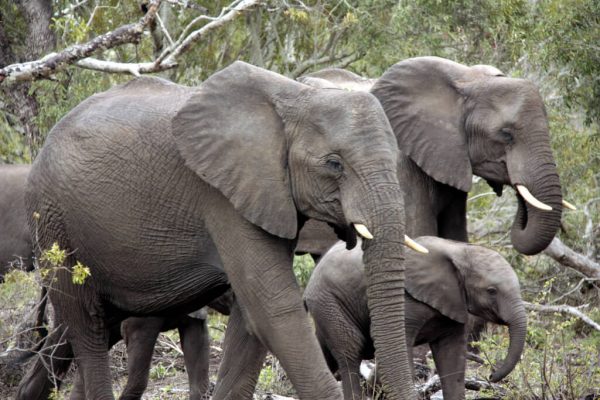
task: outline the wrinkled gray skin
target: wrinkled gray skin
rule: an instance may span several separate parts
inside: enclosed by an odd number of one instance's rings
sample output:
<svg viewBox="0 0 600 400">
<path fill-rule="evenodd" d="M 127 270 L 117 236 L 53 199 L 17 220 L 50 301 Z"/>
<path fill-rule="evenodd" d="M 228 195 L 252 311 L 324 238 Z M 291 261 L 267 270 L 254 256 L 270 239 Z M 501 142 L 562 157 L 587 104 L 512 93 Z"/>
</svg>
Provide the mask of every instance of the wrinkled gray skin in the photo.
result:
<svg viewBox="0 0 600 400">
<path fill-rule="evenodd" d="M 91 276 L 84 285 L 72 285 L 69 272 L 61 269 L 49 295 L 56 311 L 56 322 L 63 324 L 82 373 L 88 399 L 113 399 L 107 358 L 108 327 L 130 315 L 161 314 L 196 310 L 223 292 L 231 282 L 240 310 L 251 334 L 278 357 L 301 399 L 342 399 L 342 394 L 326 365 L 302 305 L 301 296 L 291 268 L 296 236 L 306 217 L 332 223 L 351 248 L 357 240 L 351 227 L 355 222 L 366 225 L 375 238 L 363 244 L 374 339 L 378 349 L 382 378 L 392 399 L 413 398 L 403 325 L 398 323 L 389 335 L 389 314 L 397 315 L 396 321 L 403 321 L 403 302 L 394 302 L 390 310 L 389 299 L 398 299 L 403 291 L 403 201 L 397 177 L 397 146 L 386 117 L 377 100 L 369 94 L 329 89 L 316 89 L 238 61 L 211 77 L 197 88 L 189 88 L 150 78 L 139 79 L 91 97 L 73 110 L 54 127 L 33 166 L 26 195 L 28 214 L 39 213 L 40 246 L 47 249 L 55 241 L 69 252 L 68 266 L 80 261 L 91 269 Z"/>
<path fill-rule="evenodd" d="M 543 211 L 529 206 L 516 191 L 519 207 L 511 232 L 513 247 L 523 254 L 536 254 L 548 246 L 559 227 L 562 208 L 561 188 L 549 141 L 548 123 L 544 105 L 537 89 L 530 81 L 506 77 L 493 66 L 479 65 L 469 67 L 438 57 L 419 57 L 396 63 L 378 80 L 367 80 L 347 71 L 337 69 L 320 71 L 300 79 L 320 87 L 343 86 L 357 90 L 368 90 L 367 83 L 372 83 L 370 90 L 380 101 L 394 130 L 401 151 L 398 172 L 400 182 L 405 191 L 406 231 L 409 236 L 431 235 L 467 242 L 466 217 L 466 200 L 473 174 L 484 178 L 500 196 L 504 185 L 523 184 L 538 199 L 552 207 L 553 211 Z M 325 225 L 310 221 L 301 232 L 297 251 L 318 254 L 335 243 L 335 237 Z M 328 232 L 330 240 L 317 242 L 312 237 L 324 237 Z"/>
<path fill-rule="evenodd" d="M 14 267 L 29 271 L 33 269 L 32 247 L 24 205 L 24 193 L 26 180 L 30 169 L 30 165 L 8 165 L 0 164 L 0 283 L 4 278 L 4 274 Z"/>
<path fill-rule="evenodd" d="M 465 326 L 469 312 L 488 321 L 509 326 L 510 344 L 506 359 L 498 365 L 490 380 L 494 382 L 501 380 L 513 370 L 522 352 L 526 334 L 526 315 L 517 278 L 512 268 L 501 255 L 484 247 L 433 237 L 421 237 L 416 240 L 431 251 L 425 255 L 412 252 L 406 253 L 406 294 L 405 319 L 407 343 L 413 345 L 429 343 L 442 385 L 444 400 L 465 399 L 464 379 L 466 347 Z M 326 253 L 316 267 L 304 293 L 304 302 L 315 322 L 317 336 L 332 371 L 338 371 L 342 380 L 345 399 L 361 398 L 361 388 L 359 382 L 361 360 L 374 358 L 373 342 L 369 332 L 370 326 L 361 251 L 358 247 L 348 252 L 342 243 L 337 244 Z"/>
<path fill-rule="evenodd" d="M 205 311 L 201 311 L 199 315 L 192 316 L 129 318 L 122 322 L 120 330 L 118 323 L 110 330 L 110 347 L 124 337 L 126 341 L 128 357 L 128 381 L 119 399 L 124 400 L 140 399 L 147 385 L 153 348 L 159 332 L 177 328 L 180 334 L 184 351 L 184 359 L 189 378 L 191 400 L 200 400 L 208 388 L 208 368 L 209 360 L 208 335 L 205 318 Z M 0 185 L 3 189 L 0 193 L 0 221 L 2 221 L 0 232 L 1 265 L 7 267 L 1 271 L 17 265 L 29 272 L 33 269 L 33 253 L 24 205 L 24 192 L 31 165 L 0 165 Z M 53 349 L 52 370 L 55 377 L 50 377 L 48 371 L 49 361 L 38 358 L 21 382 L 15 400 L 47 400 L 56 384 L 60 385 L 62 378 L 68 372 L 72 359 L 72 348 L 67 342 Z M 211 307 L 225 315 L 229 315 L 232 301 L 232 294 L 229 290 L 226 294 L 209 303 Z M 70 395 L 71 400 L 85 400 L 82 380 L 78 378 Z M 38 326 L 42 321 L 43 315 L 38 317 Z"/>
<path fill-rule="evenodd" d="M 127 382 L 119 398 L 121 400 L 140 400 L 147 386 L 153 351 L 159 333 L 178 328 L 190 389 L 189 400 L 203 400 L 209 385 L 210 339 L 206 320 L 207 316 L 206 308 L 203 308 L 189 315 L 170 317 L 131 317 L 109 329 L 109 349 L 121 339 L 125 339 L 127 354 Z M 15 400 L 47 400 L 54 388 L 60 388 L 62 380 L 69 370 L 73 357 L 73 349 L 67 341 L 53 349 L 52 360 L 38 358 L 19 385 Z M 233 295 L 230 290 L 207 305 L 225 315 L 229 315 L 233 302 Z M 77 374 L 69 398 L 71 400 L 86 400 L 82 376 Z"/>
<path fill-rule="evenodd" d="M 470 67 L 437 57 L 417 57 L 400 62 L 391 67 L 369 89 L 380 102 L 392 126 L 400 152 L 398 162 L 398 178 L 405 194 L 406 232 L 411 237 L 430 235 L 464 242 L 468 241 L 466 215 L 467 192 L 471 189 L 472 174 L 485 178 L 499 196 L 504 185 L 524 184 L 537 199 L 552 207 L 553 211 L 542 211 L 526 204 L 517 192 L 518 207 L 511 233 L 514 249 L 525 254 L 535 254 L 547 247 L 558 229 L 562 210 L 561 188 L 549 141 L 548 123 L 544 104 L 536 87 L 530 81 L 506 77 L 495 67 L 483 65 Z M 252 393 L 266 350 L 255 340 L 255 346 L 231 348 L 232 360 L 226 354 L 222 364 L 227 366 L 226 374 L 220 374 L 220 385 L 237 393 Z M 301 254 L 310 253 L 316 259 L 338 240 L 328 225 L 310 219 L 301 230 L 296 251 Z M 326 69 L 299 79 L 317 87 L 344 87 L 351 90 L 367 90 L 373 81 L 341 69 Z M 254 339 L 243 333 L 243 322 L 237 321 L 234 313 L 228 322 L 228 333 L 235 335 L 234 343 L 250 343 Z M 245 363 L 236 370 L 234 358 L 244 354 Z M 480 327 L 481 321 L 474 321 L 473 326 Z M 249 365 L 254 366 L 254 371 L 249 373 Z M 243 379 L 252 375 L 252 380 Z"/>
</svg>

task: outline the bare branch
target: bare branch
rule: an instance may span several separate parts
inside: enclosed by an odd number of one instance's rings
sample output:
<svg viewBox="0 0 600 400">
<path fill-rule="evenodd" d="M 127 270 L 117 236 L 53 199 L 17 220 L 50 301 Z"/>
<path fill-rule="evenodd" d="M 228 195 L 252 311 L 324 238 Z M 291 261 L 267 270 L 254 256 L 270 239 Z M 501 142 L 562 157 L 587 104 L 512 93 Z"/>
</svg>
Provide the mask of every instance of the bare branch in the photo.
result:
<svg viewBox="0 0 600 400">
<path fill-rule="evenodd" d="M 230 11 L 193 32 L 184 38 L 179 40 L 175 43 L 176 47 L 167 49 L 155 62 L 160 63 L 164 60 L 168 63 L 173 62 L 194 43 L 198 41 L 205 36 L 208 32 L 217 28 L 236 18 L 241 12 L 249 9 L 259 4 L 261 0 L 244 0 L 239 2 L 239 4 L 230 7 Z"/>
<path fill-rule="evenodd" d="M 47 78 L 53 74 L 80 60 L 89 56 L 99 49 L 109 49 L 125 43 L 134 43 L 139 41 L 145 27 L 154 19 L 159 6 L 162 0 L 152 0 L 149 4 L 147 13 L 138 22 L 120 27 L 113 31 L 99 36 L 84 44 L 72 46 L 58 53 L 53 53 L 46 56 L 40 60 L 19 64 L 10 65 L 4 68 L 0 69 L 0 83 L 24 81 Z"/>
<path fill-rule="evenodd" d="M 491 383 L 487 381 L 475 378 L 465 377 L 465 388 L 470 390 L 479 391 L 485 389 L 493 389 L 501 394 L 504 392 L 499 385 Z M 438 391 L 441 390 L 441 380 L 437 374 L 429 378 L 423 385 L 417 385 L 417 390 L 420 395 L 429 396 Z M 501 396 L 497 398 L 503 398 Z"/>
<path fill-rule="evenodd" d="M 600 324 L 591 319 L 591 318 L 579 310 L 580 308 L 589 306 L 587 305 L 581 306 L 578 308 L 566 305 L 547 305 L 535 304 L 524 302 L 525 308 L 530 310 L 543 312 L 550 313 L 564 313 L 572 315 L 577 317 L 598 331 L 600 331 Z"/>
<path fill-rule="evenodd" d="M 544 251 L 544 253 L 552 258 L 562 265 L 566 266 L 580 272 L 589 278 L 600 279 L 600 264 L 576 252 L 563 243 L 559 238 L 555 237 L 549 246 Z"/>
<path fill-rule="evenodd" d="M 178 65 L 175 63 L 162 63 L 157 65 L 153 62 L 139 63 L 123 63 L 100 60 L 92 58 L 86 58 L 77 62 L 76 65 L 82 68 L 104 72 L 113 73 L 128 73 L 137 76 L 147 73 L 159 72 L 173 68 Z"/>
</svg>

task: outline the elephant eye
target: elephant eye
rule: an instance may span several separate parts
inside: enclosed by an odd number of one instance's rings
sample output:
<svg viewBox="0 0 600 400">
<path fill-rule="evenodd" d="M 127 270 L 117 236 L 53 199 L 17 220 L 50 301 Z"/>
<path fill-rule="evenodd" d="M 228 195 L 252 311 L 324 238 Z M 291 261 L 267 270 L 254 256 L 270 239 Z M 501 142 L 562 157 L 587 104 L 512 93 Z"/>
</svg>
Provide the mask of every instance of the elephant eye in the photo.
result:
<svg viewBox="0 0 600 400">
<path fill-rule="evenodd" d="M 328 159 L 326 162 L 327 167 L 339 173 L 343 172 L 343 166 L 341 162 L 339 160 L 335 159 Z"/>
<path fill-rule="evenodd" d="M 497 289 L 495 287 L 491 286 L 487 288 L 487 291 L 489 295 L 494 296 L 497 294 Z"/>
<path fill-rule="evenodd" d="M 511 144 L 514 142 L 514 138 L 512 133 L 509 131 L 505 129 L 503 129 L 500 131 L 500 135 L 503 141 L 507 143 Z"/>
</svg>

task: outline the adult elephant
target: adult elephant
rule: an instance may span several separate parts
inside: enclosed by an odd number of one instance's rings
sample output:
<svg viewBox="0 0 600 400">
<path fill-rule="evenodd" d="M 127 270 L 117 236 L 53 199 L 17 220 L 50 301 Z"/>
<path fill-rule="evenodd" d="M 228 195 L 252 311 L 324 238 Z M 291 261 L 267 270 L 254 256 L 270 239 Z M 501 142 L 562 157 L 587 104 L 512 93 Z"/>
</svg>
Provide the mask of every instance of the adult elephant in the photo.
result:
<svg viewBox="0 0 600 400">
<path fill-rule="evenodd" d="M 25 185 L 31 165 L 16 165 L 0 164 L 0 214 L 0 282 L 4 280 L 4 275 L 11 267 L 17 267 L 30 272 L 33 268 L 32 246 L 24 206 L 24 197 Z"/>
<path fill-rule="evenodd" d="M 515 188 L 518 201 L 518 208 L 511 230 L 511 240 L 515 250 L 528 255 L 538 253 L 548 246 L 559 228 L 562 208 L 561 188 L 550 144 L 548 123 L 544 104 L 535 85 L 528 80 L 505 77 L 502 72 L 492 66 L 478 65 L 470 67 L 438 57 L 418 57 L 399 62 L 391 67 L 378 80 L 364 79 L 350 72 L 338 69 L 319 71 L 300 79 L 320 87 L 344 87 L 354 90 L 369 90 L 381 103 L 391 124 L 401 151 L 398 166 L 399 179 L 405 193 L 406 231 L 409 236 L 430 235 L 467 242 L 466 209 L 467 193 L 471 187 L 473 174 L 485 179 L 497 194 L 501 195 L 505 185 Z M 297 251 L 318 254 L 333 244 L 335 238 L 330 232 L 327 239 L 317 242 L 312 237 L 324 237 L 331 230 L 318 222 L 309 222 L 300 236 Z"/>
<path fill-rule="evenodd" d="M 497 68 L 485 65 L 467 66 L 438 57 L 418 57 L 402 61 L 392 66 L 377 80 L 366 79 L 350 72 L 338 69 L 329 69 L 310 74 L 300 80 L 319 88 L 335 87 L 370 92 L 379 100 L 390 122 L 400 150 L 397 166 L 397 175 L 405 195 L 406 231 L 409 236 L 434 236 L 466 242 L 468 238 L 466 218 L 467 194 L 471 187 L 473 174 L 484 178 L 500 196 L 505 185 L 517 188 L 518 208 L 511 231 L 511 238 L 514 248 L 523 254 L 536 254 L 548 246 L 559 227 L 562 209 L 561 189 L 554 159 L 551 151 L 548 123 L 544 105 L 537 88 L 528 80 L 505 77 Z M 259 341 L 244 331 L 243 322 L 232 312 L 227 333 L 232 343 L 253 343 L 249 346 L 232 346 L 228 357 L 227 349 L 220 370 L 217 391 L 233 392 L 246 399 L 253 392 L 266 350 Z M 300 232 L 296 252 L 312 254 L 316 259 L 338 240 L 328 226 L 316 220 L 309 220 Z"/>
<path fill-rule="evenodd" d="M 407 343 L 411 346 L 426 343 L 430 345 L 445 399 L 465 399 L 466 336 L 465 331 L 468 313 L 477 315 L 485 320 L 509 326 L 510 343 L 505 360 L 499 364 L 490 379 L 493 383 L 501 380 L 513 370 L 521 356 L 527 331 L 526 314 L 517 277 L 509 263 L 498 253 L 480 246 L 428 236 L 417 239 L 430 250 L 426 255 L 412 253 L 406 255 L 406 303 L 405 320 Z M 370 325 L 361 249 L 346 251 L 343 245 L 336 244 L 322 258 L 314 270 L 304 293 L 304 301 L 315 322 L 317 336 L 331 370 L 339 372 L 343 385 L 345 399 L 360 398 L 362 393 L 359 381 L 361 360 L 373 358 L 374 350 L 369 331 Z"/>
<path fill-rule="evenodd" d="M 26 199 L 31 228 L 38 226 L 41 249 L 49 248 L 54 242 L 67 251 L 66 268 L 58 269 L 50 294 L 58 323 L 63 324 L 82 372 L 88 399 L 112 399 L 107 353 L 107 327 L 129 315 L 161 314 L 196 310 L 223 292 L 230 282 L 249 330 L 279 358 L 301 399 L 341 399 L 341 392 L 326 365 L 301 302 L 301 297 L 291 268 L 296 236 L 306 217 L 330 222 L 352 248 L 356 242 L 354 227 L 365 237 L 364 257 L 369 283 L 369 306 L 382 377 L 392 399 L 413 397 L 403 329 L 403 303 L 397 300 L 403 292 L 403 200 L 397 177 L 397 145 L 385 115 L 376 99 L 369 94 L 336 90 L 319 90 L 237 61 L 194 89 L 151 78 L 138 79 L 92 97 L 75 108 L 53 128 L 29 175 Z M 69 269 L 78 262 L 88 265 L 92 274 L 83 285 L 73 285 Z"/>
</svg>

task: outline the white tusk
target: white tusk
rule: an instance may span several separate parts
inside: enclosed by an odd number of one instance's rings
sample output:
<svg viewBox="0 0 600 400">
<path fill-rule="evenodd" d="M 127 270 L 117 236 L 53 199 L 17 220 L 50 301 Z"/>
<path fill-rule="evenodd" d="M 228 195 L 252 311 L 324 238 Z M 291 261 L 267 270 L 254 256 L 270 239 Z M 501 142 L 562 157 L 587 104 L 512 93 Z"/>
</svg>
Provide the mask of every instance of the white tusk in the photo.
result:
<svg viewBox="0 0 600 400">
<path fill-rule="evenodd" d="M 373 239 L 373 235 L 371 234 L 366 226 L 362 224 L 354 224 L 354 227 L 357 232 L 362 238 L 370 240 Z"/>
<path fill-rule="evenodd" d="M 405 245 L 418 252 L 427 254 L 428 253 L 429 253 L 428 249 L 421 245 L 416 242 L 412 239 L 406 235 L 405 236 Z"/>
<path fill-rule="evenodd" d="M 562 203 L 564 207 L 574 211 L 577 210 L 577 207 L 565 200 L 562 200 Z"/>
<path fill-rule="evenodd" d="M 542 210 L 549 211 L 553 208 L 549 206 L 540 201 L 533 196 L 525 186 L 521 185 L 516 185 L 516 189 L 526 202 L 527 202 L 532 206 Z"/>
</svg>

